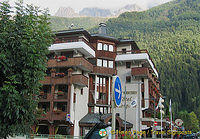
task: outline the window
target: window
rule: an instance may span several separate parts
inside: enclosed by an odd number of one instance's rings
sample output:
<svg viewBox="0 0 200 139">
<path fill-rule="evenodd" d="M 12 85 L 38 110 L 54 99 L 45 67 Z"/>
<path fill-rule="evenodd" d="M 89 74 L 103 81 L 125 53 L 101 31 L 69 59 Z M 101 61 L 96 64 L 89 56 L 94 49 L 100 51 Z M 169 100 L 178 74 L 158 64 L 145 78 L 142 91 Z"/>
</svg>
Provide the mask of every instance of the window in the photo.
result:
<svg viewBox="0 0 200 139">
<path fill-rule="evenodd" d="M 102 50 L 102 43 L 98 43 L 97 50 Z"/>
<path fill-rule="evenodd" d="M 102 66 L 102 59 L 97 59 L 97 66 Z"/>
<path fill-rule="evenodd" d="M 125 48 L 123 49 L 122 50 L 122 54 L 126 54 L 126 48 Z"/>
<path fill-rule="evenodd" d="M 103 50 L 108 51 L 108 45 L 106 44 L 104 44 Z"/>
<path fill-rule="evenodd" d="M 109 51 L 113 52 L 113 45 L 109 45 Z"/>
<path fill-rule="evenodd" d="M 131 76 L 126 76 L 126 83 L 130 83 L 131 81 Z"/>
<path fill-rule="evenodd" d="M 74 93 L 74 96 L 73 103 L 76 103 L 76 93 Z"/>
<path fill-rule="evenodd" d="M 113 68 L 113 61 L 109 61 L 109 68 Z"/>
<path fill-rule="evenodd" d="M 131 62 L 126 62 L 126 68 L 131 68 Z"/>
<path fill-rule="evenodd" d="M 103 60 L 103 67 L 107 67 L 107 60 Z"/>
<path fill-rule="evenodd" d="M 83 95 L 83 89 L 81 89 L 81 95 Z"/>
</svg>

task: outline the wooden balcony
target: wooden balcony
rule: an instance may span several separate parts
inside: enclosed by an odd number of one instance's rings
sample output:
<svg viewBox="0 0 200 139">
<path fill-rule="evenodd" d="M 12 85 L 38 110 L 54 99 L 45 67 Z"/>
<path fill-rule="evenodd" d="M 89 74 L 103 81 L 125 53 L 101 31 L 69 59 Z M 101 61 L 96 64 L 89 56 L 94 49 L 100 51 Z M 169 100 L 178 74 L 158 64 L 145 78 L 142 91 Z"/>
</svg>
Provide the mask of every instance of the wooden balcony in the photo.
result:
<svg viewBox="0 0 200 139">
<path fill-rule="evenodd" d="M 65 120 L 66 122 L 66 118 L 67 112 L 64 112 L 60 110 L 61 111 L 53 111 L 51 117 L 52 115 L 51 119 L 52 117 L 52 121 L 59 120 Z"/>
<path fill-rule="evenodd" d="M 143 67 L 135 67 L 133 68 L 132 68 L 131 72 L 132 76 L 145 78 L 149 78 L 150 75 L 149 68 Z"/>
<path fill-rule="evenodd" d="M 156 76 L 151 73 L 151 69 L 150 71 L 149 68 L 145 67 L 133 67 L 131 72 L 132 76 L 140 78 L 146 78 L 152 81 L 152 82 L 156 87 L 159 91 L 159 81 L 158 81 Z"/>
<path fill-rule="evenodd" d="M 97 99 L 96 102 L 96 104 L 107 105 L 108 104 L 106 100 L 101 99 Z"/>
<path fill-rule="evenodd" d="M 51 112 L 49 111 L 47 112 L 46 113 L 41 115 L 38 119 L 39 120 L 50 120 Z"/>
<path fill-rule="evenodd" d="M 114 73 L 116 75 L 117 74 L 117 70 L 113 69 L 114 68 L 110 68 L 104 67 L 94 66 L 93 70 L 93 74 L 94 73 L 101 75 L 105 75 L 112 76 Z"/>
<path fill-rule="evenodd" d="M 68 101 L 68 94 L 66 93 L 60 94 L 54 93 L 54 102 L 63 102 Z"/>
<path fill-rule="evenodd" d="M 52 77 L 46 76 L 44 80 L 39 82 L 43 83 L 41 84 L 68 84 L 68 76 L 60 77 Z"/>
<path fill-rule="evenodd" d="M 99 58 L 103 58 L 110 59 L 114 60 L 116 56 L 116 53 L 114 52 L 106 51 L 102 50 L 98 50 L 97 52 L 96 50 L 96 57 Z"/>
<path fill-rule="evenodd" d="M 76 57 L 74 58 L 67 58 L 66 60 L 60 61 L 56 59 L 52 59 L 48 60 L 47 64 L 49 68 L 50 67 L 77 67 L 83 70 L 88 71 L 92 71 L 93 69 L 93 65 L 86 60 L 85 58 L 81 57 Z"/>
<path fill-rule="evenodd" d="M 73 75 L 72 78 L 72 83 L 76 85 L 78 85 L 84 87 L 88 86 L 88 78 L 86 76 L 79 74 L 75 75 Z"/>
<path fill-rule="evenodd" d="M 50 101 L 52 97 L 51 93 L 46 93 L 43 95 L 39 95 L 40 101 L 41 102 L 45 102 Z"/>
</svg>

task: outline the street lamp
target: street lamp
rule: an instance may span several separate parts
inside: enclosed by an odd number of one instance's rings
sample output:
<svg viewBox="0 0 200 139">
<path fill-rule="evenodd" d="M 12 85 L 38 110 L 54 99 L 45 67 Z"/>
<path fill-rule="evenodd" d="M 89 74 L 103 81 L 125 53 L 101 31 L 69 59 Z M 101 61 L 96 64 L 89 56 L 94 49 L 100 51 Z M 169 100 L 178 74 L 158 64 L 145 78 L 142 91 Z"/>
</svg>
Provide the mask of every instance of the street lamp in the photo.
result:
<svg viewBox="0 0 200 139">
<path fill-rule="evenodd" d="M 165 112 L 161 109 L 164 109 L 164 105 L 162 103 L 164 102 L 164 98 L 163 100 L 164 96 L 163 98 L 161 97 L 160 96 L 159 102 L 157 107 L 161 108 L 160 109 L 161 117 L 161 139 L 163 137 L 162 130 L 162 116 L 164 113 Z"/>
<path fill-rule="evenodd" d="M 155 120 L 156 116 L 155 118 L 156 112 L 155 100 L 157 99 L 153 98 L 144 98 L 144 100 L 153 100 L 154 102 L 154 122 L 155 124 Z M 155 125 L 153 123 L 153 131 L 152 138 L 155 138 Z"/>
</svg>

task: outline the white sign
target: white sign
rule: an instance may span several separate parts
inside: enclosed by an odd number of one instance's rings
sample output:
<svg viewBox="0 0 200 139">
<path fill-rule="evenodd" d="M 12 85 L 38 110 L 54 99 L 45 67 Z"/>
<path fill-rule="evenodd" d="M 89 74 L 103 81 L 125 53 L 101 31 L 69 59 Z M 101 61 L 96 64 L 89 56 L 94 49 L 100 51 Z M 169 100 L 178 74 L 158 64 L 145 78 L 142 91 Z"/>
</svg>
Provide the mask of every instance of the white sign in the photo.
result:
<svg viewBox="0 0 200 139">
<path fill-rule="evenodd" d="M 135 107 L 137 105 L 137 101 L 135 100 L 133 100 L 130 104 L 131 107 Z"/>
<path fill-rule="evenodd" d="M 175 122 L 177 126 L 181 126 L 183 123 L 184 122 L 180 119 L 176 119 Z"/>
</svg>

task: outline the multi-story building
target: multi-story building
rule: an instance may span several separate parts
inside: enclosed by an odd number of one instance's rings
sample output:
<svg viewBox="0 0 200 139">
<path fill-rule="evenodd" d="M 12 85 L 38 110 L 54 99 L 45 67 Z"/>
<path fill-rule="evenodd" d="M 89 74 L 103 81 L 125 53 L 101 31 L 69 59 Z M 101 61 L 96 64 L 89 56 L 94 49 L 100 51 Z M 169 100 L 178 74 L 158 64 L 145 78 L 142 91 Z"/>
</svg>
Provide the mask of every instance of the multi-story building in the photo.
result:
<svg viewBox="0 0 200 139">
<path fill-rule="evenodd" d="M 134 40 L 128 40 L 118 39 L 106 35 L 106 25 L 101 22 L 98 34 L 90 34 L 85 30 L 81 29 L 65 30 L 56 32 L 55 35 L 56 35 L 54 44 L 49 47 L 50 52 L 47 64 L 48 67 L 46 79 L 40 82 L 44 85 L 40 93 L 40 99 L 38 109 L 45 112 L 38 120 L 38 122 L 34 127 L 34 131 L 40 134 L 56 134 L 80 136 L 81 135 L 85 135 L 94 125 L 102 120 L 106 123 L 111 122 L 112 117 L 111 114 L 112 78 L 113 75 L 118 75 L 121 79 L 124 93 L 126 85 L 127 99 L 127 104 L 128 104 L 135 99 L 139 102 L 136 107 L 131 107 L 127 106 L 127 122 L 124 121 L 124 107 L 117 108 L 116 121 L 116 129 L 120 130 L 124 130 L 125 123 L 128 130 L 132 129 L 139 130 L 145 130 L 151 127 L 153 122 L 151 118 L 154 107 L 153 105 L 157 103 L 160 93 L 156 90 L 159 90 L 158 74 L 154 64 L 146 50 L 140 50 Z"/>
</svg>

